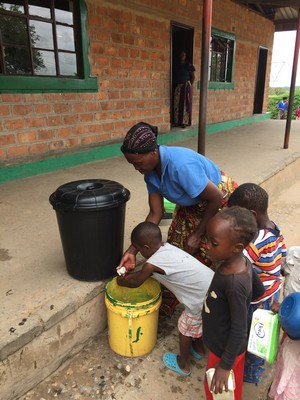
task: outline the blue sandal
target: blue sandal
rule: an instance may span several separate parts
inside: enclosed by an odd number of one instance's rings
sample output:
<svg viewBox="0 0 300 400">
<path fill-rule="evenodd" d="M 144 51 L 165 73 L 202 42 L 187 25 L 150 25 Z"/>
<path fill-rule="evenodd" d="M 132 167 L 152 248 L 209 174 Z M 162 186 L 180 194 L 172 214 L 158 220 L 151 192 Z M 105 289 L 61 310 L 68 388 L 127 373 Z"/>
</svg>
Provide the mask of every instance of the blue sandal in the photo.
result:
<svg viewBox="0 0 300 400">
<path fill-rule="evenodd" d="M 190 349 L 190 354 L 195 358 L 198 360 L 202 360 L 200 359 L 204 358 L 204 355 L 199 354 L 199 353 L 194 350 L 193 346 L 191 346 Z"/>
<path fill-rule="evenodd" d="M 183 371 L 179 366 L 177 361 L 177 357 L 179 357 L 175 354 L 170 352 L 168 352 L 164 354 L 163 359 L 164 365 L 169 369 L 175 372 L 176 372 L 182 376 L 188 376 L 192 373 L 191 372 L 190 370 L 188 373 Z"/>
</svg>

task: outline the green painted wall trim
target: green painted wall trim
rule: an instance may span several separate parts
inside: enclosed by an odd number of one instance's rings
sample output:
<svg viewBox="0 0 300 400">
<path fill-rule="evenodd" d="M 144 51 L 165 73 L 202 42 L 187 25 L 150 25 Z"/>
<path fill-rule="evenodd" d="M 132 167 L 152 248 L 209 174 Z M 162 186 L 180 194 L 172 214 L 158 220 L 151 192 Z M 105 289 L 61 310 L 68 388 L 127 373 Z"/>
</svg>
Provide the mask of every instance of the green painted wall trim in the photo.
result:
<svg viewBox="0 0 300 400">
<path fill-rule="evenodd" d="M 234 88 L 234 82 L 208 82 L 208 89 L 211 90 L 233 90 Z"/>
<path fill-rule="evenodd" d="M 69 154 L 65 154 L 51 158 L 34 162 L 17 165 L 8 166 L 4 167 L 0 167 L 0 183 L 2 183 L 55 171 L 74 166 L 86 163 L 105 159 L 121 155 L 120 147 L 120 143 L 114 143 L 80 152 Z M 224 131 L 239 126 L 245 125 L 270 119 L 270 113 L 266 113 L 243 119 L 229 121 L 221 123 L 213 124 L 207 126 L 207 134 L 212 134 L 217 132 Z M 159 136 L 159 144 L 166 144 L 198 136 L 198 127 L 194 127 L 188 130 L 165 133 Z"/>
</svg>

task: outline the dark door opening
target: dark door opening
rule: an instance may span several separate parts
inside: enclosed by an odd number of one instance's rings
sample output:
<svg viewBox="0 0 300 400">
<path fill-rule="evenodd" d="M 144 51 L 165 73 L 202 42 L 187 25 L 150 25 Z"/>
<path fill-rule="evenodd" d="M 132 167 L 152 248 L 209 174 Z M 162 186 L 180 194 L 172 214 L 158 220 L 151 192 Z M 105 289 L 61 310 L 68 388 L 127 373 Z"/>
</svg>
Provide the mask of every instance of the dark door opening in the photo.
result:
<svg viewBox="0 0 300 400">
<path fill-rule="evenodd" d="M 264 95 L 265 85 L 266 73 L 268 53 L 268 49 L 261 47 L 259 47 L 258 52 L 258 62 L 257 67 L 256 82 L 254 100 L 254 107 L 253 112 L 254 114 L 258 114 L 262 113 L 263 107 Z"/>
<path fill-rule="evenodd" d="M 170 122 L 172 128 L 173 122 L 173 104 L 174 102 L 173 67 L 179 59 L 181 53 L 183 50 L 186 54 L 186 60 L 192 64 L 193 64 L 193 60 L 194 38 L 194 30 L 192 27 L 183 25 L 178 23 L 172 22 L 171 25 L 171 71 L 170 78 L 171 82 L 170 86 L 171 90 L 170 97 L 171 101 L 170 108 L 171 111 L 170 114 L 171 119 Z"/>
</svg>

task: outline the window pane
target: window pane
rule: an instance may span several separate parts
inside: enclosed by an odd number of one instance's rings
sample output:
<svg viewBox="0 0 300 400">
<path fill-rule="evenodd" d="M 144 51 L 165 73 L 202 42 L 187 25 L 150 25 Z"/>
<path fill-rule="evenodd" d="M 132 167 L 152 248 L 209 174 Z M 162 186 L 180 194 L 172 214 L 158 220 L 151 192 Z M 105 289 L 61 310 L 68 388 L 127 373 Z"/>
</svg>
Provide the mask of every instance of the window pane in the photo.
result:
<svg viewBox="0 0 300 400">
<path fill-rule="evenodd" d="M 32 46 L 35 47 L 48 49 L 52 49 L 54 48 L 53 41 L 52 29 L 52 25 L 53 24 L 44 22 L 38 21 L 30 20 L 30 34 Z"/>
<path fill-rule="evenodd" d="M 78 48 L 82 48 L 76 40 L 80 40 L 80 26 L 78 33 L 74 22 L 81 23 L 80 16 L 76 14 L 77 7 L 82 7 L 78 0 L 8 0 L 4 2 L 0 2 L 0 80 L 2 75 L 26 75 L 37 76 L 79 77 L 81 70 Z"/>
<path fill-rule="evenodd" d="M 56 30 L 57 28 L 57 39 L 58 49 L 62 50 L 75 51 L 74 37 L 74 33 L 73 28 L 68 27 L 60 25 L 57 25 Z"/>
<path fill-rule="evenodd" d="M 56 71 L 55 62 L 54 52 L 37 50 L 34 50 L 33 54 L 34 62 L 34 73 L 37 75 L 49 75 L 54 76 L 56 75 Z"/>
<path fill-rule="evenodd" d="M 16 12 L 24 14 L 24 1 L 14 1 L 10 2 L 0 3 L 0 9 L 3 9 L 9 11 Z"/>
<path fill-rule="evenodd" d="M 46 18 L 50 19 L 51 17 L 50 5 L 50 1 L 48 0 L 44 0 L 43 2 L 39 1 L 29 1 L 29 15 L 43 17 L 41 18 Z"/>
<path fill-rule="evenodd" d="M 232 80 L 233 57 L 234 41 L 230 39 L 216 35 L 211 38 L 211 60 L 210 81 L 219 82 L 231 82 Z"/>
<path fill-rule="evenodd" d="M 57 22 L 65 23 L 66 24 L 73 25 L 73 2 L 71 1 L 64 1 L 58 0 L 60 1 L 55 1 L 55 18 Z"/>
<path fill-rule="evenodd" d="M 60 75 L 71 76 L 77 76 L 77 71 L 76 56 L 75 54 L 63 53 L 59 53 L 59 55 Z"/>
<path fill-rule="evenodd" d="M 21 18 L 14 17 L 5 15 L 0 15 L 0 27 L 2 38 L 4 44 L 27 45 L 28 41 L 27 42 L 27 38 L 26 21 Z"/>
<path fill-rule="evenodd" d="M 15 75 L 19 74 L 21 75 L 28 74 L 32 75 L 30 57 L 29 52 L 27 48 L 23 48 L 5 47 L 4 50 L 4 61 L 6 72 L 6 74 L 11 74 Z"/>
</svg>

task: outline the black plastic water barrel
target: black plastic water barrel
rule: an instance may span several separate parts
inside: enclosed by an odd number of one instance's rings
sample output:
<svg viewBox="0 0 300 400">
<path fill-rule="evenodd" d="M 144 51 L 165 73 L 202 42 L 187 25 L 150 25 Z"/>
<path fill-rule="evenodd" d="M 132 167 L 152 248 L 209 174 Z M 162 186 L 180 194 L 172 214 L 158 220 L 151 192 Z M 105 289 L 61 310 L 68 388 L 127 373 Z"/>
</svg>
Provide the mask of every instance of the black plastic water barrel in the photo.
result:
<svg viewBox="0 0 300 400">
<path fill-rule="evenodd" d="M 126 203 L 130 197 L 130 192 L 117 182 L 103 179 L 90 179 L 70 182 L 58 187 L 56 191 L 50 195 L 49 200 L 55 210 L 66 264 L 69 275 L 76 279 L 83 281 L 96 281 L 108 279 L 115 274 L 115 270 L 123 254 L 123 247 L 125 216 Z"/>
</svg>

